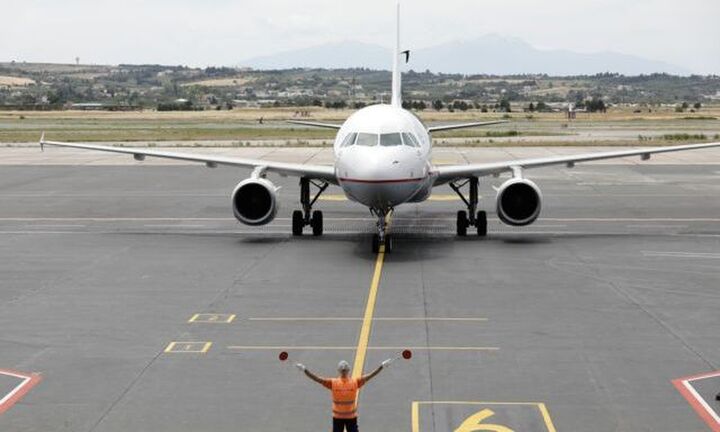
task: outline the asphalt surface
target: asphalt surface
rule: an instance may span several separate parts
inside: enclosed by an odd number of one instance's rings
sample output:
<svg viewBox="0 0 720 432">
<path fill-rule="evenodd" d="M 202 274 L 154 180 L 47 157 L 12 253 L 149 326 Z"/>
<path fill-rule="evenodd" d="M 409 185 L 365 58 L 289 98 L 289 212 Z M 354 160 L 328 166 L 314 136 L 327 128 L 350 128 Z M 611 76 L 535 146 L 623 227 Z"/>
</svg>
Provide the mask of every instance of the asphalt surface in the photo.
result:
<svg viewBox="0 0 720 432">
<path fill-rule="evenodd" d="M 379 257 L 369 252 L 373 222 L 364 208 L 343 200 L 335 187 L 317 207 L 325 211 L 325 236 L 290 237 L 290 213 L 297 205 L 297 180 L 280 178 L 282 207 L 275 222 L 263 228 L 245 227 L 232 219 L 228 194 L 248 172 L 222 168 L 213 170 L 192 166 L 0 166 L 0 369 L 42 373 L 42 380 L 0 418 L 1 431 L 214 431 L 329 430 L 329 393 L 303 377 L 291 364 L 299 361 L 321 374 L 332 374 L 340 358 L 353 363 L 362 346 L 361 330 L 371 324 L 364 372 L 406 347 L 414 350 L 412 360 L 398 360 L 361 392 L 360 425 L 366 431 L 418 430 L 448 432 L 468 423 L 503 426 L 513 431 L 704 431 L 708 428 L 671 383 L 672 379 L 720 369 L 720 168 L 716 165 L 585 165 L 572 169 L 541 169 L 530 174 L 545 194 L 543 214 L 535 224 L 525 228 L 503 227 L 493 214 L 495 178 L 481 181 L 482 205 L 491 213 L 487 239 L 454 236 L 454 215 L 461 205 L 444 186 L 433 201 L 399 208 L 394 217 L 395 250 L 384 257 L 370 322 L 364 319 Z M 289 361 L 277 360 L 281 350 L 289 351 Z"/>
</svg>

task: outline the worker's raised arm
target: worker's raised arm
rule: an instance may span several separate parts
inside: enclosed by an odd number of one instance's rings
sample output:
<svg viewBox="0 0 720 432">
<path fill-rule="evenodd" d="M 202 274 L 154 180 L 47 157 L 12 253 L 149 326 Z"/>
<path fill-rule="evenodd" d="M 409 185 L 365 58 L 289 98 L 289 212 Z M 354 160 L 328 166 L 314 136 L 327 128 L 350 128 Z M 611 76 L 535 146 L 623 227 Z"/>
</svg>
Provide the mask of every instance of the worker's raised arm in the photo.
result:
<svg viewBox="0 0 720 432">
<path fill-rule="evenodd" d="M 395 359 L 388 359 L 384 361 L 383 361 L 381 365 L 373 371 L 370 373 L 361 377 L 361 380 L 363 385 L 376 376 L 383 370 L 391 364 L 394 360 Z"/>
<path fill-rule="evenodd" d="M 329 380 L 323 378 L 316 375 L 308 370 L 303 364 L 298 363 L 297 362 L 296 367 L 303 372 L 309 378 L 321 385 L 328 387 Z"/>
</svg>

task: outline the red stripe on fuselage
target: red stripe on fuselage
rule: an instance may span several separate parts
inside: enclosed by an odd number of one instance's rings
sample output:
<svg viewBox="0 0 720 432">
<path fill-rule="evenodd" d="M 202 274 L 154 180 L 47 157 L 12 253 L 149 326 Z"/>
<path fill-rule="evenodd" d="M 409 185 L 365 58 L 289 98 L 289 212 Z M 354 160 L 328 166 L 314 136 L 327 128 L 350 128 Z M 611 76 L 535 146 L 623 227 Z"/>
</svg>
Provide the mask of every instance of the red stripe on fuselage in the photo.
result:
<svg viewBox="0 0 720 432">
<path fill-rule="evenodd" d="M 394 179 L 381 180 L 361 179 L 343 178 L 339 178 L 339 181 L 344 182 L 354 183 L 373 184 L 385 184 L 402 183 L 406 183 L 419 182 L 425 180 L 424 176 L 423 178 Z"/>
</svg>

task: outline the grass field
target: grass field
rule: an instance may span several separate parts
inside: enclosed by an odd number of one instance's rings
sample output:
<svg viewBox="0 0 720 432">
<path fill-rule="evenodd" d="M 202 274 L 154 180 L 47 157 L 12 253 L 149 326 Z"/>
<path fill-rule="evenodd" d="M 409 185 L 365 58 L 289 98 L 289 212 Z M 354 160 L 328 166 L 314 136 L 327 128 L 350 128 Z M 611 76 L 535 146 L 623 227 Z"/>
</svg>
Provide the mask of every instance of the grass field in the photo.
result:
<svg viewBox="0 0 720 432">
<path fill-rule="evenodd" d="M 3 145 L 36 142 L 43 130 L 49 139 L 75 141 L 156 142 L 228 141 L 240 145 L 262 145 L 264 141 L 273 141 L 272 145 L 329 145 L 336 134 L 330 129 L 309 128 L 288 124 L 284 120 L 296 118 L 296 110 L 291 108 L 272 109 L 238 109 L 226 111 L 160 112 L 155 111 L 121 112 L 58 111 L 40 112 L 26 112 L 0 111 L 0 141 Z M 698 113 L 676 113 L 671 110 L 637 113 L 627 110 L 613 110 L 606 114 L 578 113 L 576 121 L 568 122 L 563 113 L 513 113 L 506 115 L 497 113 L 428 111 L 418 114 L 427 123 L 482 121 L 507 119 L 510 123 L 484 128 L 465 129 L 435 134 L 434 138 L 442 145 L 533 145 L 592 145 L 600 143 L 604 145 L 656 145 L 678 141 L 697 140 L 701 136 L 713 141 L 720 132 L 720 107 L 709 107 Z M 340 123 L 354 111 L 316 108 L 310 110 L 306 119 Z"/>
</svg>

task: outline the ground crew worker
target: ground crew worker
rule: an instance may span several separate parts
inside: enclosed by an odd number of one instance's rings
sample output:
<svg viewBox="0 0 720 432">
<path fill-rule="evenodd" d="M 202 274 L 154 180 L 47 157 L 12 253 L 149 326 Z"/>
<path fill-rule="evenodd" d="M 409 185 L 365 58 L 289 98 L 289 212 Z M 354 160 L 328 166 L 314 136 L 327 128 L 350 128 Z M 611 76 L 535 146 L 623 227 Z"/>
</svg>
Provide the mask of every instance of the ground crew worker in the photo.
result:
<svg viewBox="0 0 720 432">
<path fill-rule="evenodd" d="M 307 375 L 306 376 L 330 390 L 332 395 L 333 427 L 333 432 L 358 432 L 357 415 L 357 404 L 358 390 L 364 385 L 392 363 L 395 359 L 387 359 L 376 369 L 372 372 L 359 378 L 352 378 L 350 375 L 350 365 L 345 361 L 340 361 L 338 365 L 339 378 L 326 378 L 320 377 L 311 372 L 302 364 L 298 363 L 296 367 Z"/>
</svg>

